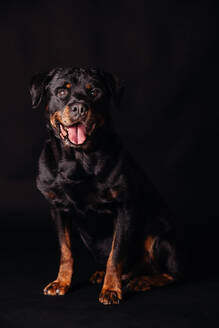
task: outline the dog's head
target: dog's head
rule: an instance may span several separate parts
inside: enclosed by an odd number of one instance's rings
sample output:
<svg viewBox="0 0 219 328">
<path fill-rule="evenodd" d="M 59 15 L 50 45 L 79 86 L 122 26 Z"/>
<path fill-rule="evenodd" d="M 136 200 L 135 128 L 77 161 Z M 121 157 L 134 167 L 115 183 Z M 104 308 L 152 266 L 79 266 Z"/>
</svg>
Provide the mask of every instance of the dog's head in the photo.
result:
<svg viewBox="0 0 219 328">
<path fill-rule="evenodd" d="M 49 72 L 36 75 L 32 80 L 30 91 L 32 98 L 32 104 L 33 108 L 38 108 L 40 104 L 44 103 L 49 128 L 53 130 L 56 137 L 60 138 L 64 145 L 79 148 L 86 149 L 92 142 L 93 137 L 102 126 L 103 129 L 109 120 L 109 112 L 112 105 L 117 106 L 120 100 L 122 89 L 116 77 L 108 73 L 102 72 L 93 68 L 83 69 L 85 68 L 55 68 Z"/>
</svg>

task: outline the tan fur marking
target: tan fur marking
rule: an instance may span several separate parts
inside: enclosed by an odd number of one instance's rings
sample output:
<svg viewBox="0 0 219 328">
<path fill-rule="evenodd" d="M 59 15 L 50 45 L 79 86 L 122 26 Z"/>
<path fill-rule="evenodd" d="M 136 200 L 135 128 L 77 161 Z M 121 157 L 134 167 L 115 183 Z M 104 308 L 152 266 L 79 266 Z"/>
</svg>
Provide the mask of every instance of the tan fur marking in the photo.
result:
<svg viewBox="0 0 219 328">
<path fill-rule="evenodd" d="M 159 274 L 150 276 L 143 276 L 137 277 L 131 280 L 127 285 L 128 289 L 135 291 L 146 291 L 151 289 L 152 288 L 164 286 L 174 281 L 174 279 L 171 275 L 164 273 L 163 274 Z"/>
<path fill-rule="evenodd" d="M 85 88 L 89 90 L 92 88 L 92 85 L 88 83 L 88 84 L 85 85 Z"/>
<path fill-rule="evenodd" d="M 164 273 L 163 272 L 163 277 L 169 280 L 174 280 L 174 279 L 171 275 Z"/>
<path fill-rule="evenodd" d="M 146 252 L 145 256 L 147 257 L 145 258 L 149 257 L 149 260 L 153 260 L 154 259 L 153 250 L 154 245 L 155 241 L 155 238 L 149 235 L 145 240 L 144 244 L 144 248 Z"/>
<path fill-rule="evenodd" d="M 56 121 L 60 121 L 61 123 L 61 117 L 60 112 L 56 112 L 50 115 L 50 122 L 53 127 L 53 128 L 57 128 L 57 126 Z"/>
<path fill-rule="evenodd" d="M 113 190 L 112 188 L 111 193 L 111 195 L 113 199 L 117 198 L 119 194 L 119 191 L 117 190 Z"/>
<path fill-rule="evenodd" d="M 70 110 L 69 106 L 66 106 L 63 111 L 63 113 L 62 113 L 58 111 L 53 114 L 50 115 L 50 121 L 51 125 L 55 128 L 57 128 L 57 121 L 61 123 L 62 125 L 67 126 L 72 124 L 72 120 L 70 116 L 71 108 Z"/>
<path fill-rule="evenodd" d="M 66 294 L 70 286 L 73 273 L 73 268 L 74 260 L 72 256 L 70 238 L 69 230 L 66 228 L 64 232 L 64 234 L 61 238 L 61 250 L 60 265 L 58 275 L 56 280 L 47 285 L 44 289 L 44 294 L 53 296 Z"/>
<path fill-rule="evenodd" d="M 122 290 L 121 277 L 122 265 L 120 264 L 115 265 L 113 260 L 114 246 L 115 240 L 115 236 L 114 234 L 111 251 L 107 262 L 106 268 L 106 272 L 102 289 L 100 294 L 99 301 L 104 304 L 117 304 L 122 298 Z"/>
<path fill-rule="evenodd" d="M 69 106 L 66 106 L 64 109 L 63 113 L 62 113 L 60 122 L 64 125 L 71 125 L 72 123 L 72 119 L 70 118 L 70 114 L 71 110 Z"/>
<path fill-rule="evenodd" d="M 68 285 L 70 285 L 73 272 L 73 258 L 72 256 L 70 238 L 69 231 L 66 229 L 64 233 L 64 237 L 61 243 L 61 254 L 59 271 L 57 279 L 63 281 Z"/>
<path fill-rule="evenodd" d="M 72 85 L 69 83 L 67 83 L 66 86 L 66 88 L 69 88 L 67 89 L 71 88 Z"/>
<path fill-rule="evenodd" d="M 56 194 L 53 192 L 51 191 L 47 193 L 47 196 L 52 200 L 56 198 Z"/>
</svg>

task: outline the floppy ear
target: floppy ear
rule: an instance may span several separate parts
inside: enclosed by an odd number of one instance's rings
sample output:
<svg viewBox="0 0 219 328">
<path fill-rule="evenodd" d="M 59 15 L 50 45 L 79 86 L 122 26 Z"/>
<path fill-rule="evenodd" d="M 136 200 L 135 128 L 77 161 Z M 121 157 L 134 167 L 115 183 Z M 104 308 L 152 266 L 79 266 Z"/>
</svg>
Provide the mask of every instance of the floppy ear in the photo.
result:
<svg viewBox="0 0 219 328">
<path fill-rule="evenodd" d="M 121 82 L 116 76 L 110 73 L 104 72 L 104 76 L 107 86 L 109 92 L 113 100 L 116 107 L 119 107 L 121 103 L 121 101 L 124 91 L 124 81 Z"/>
<path fill-rule="evenodd" d="M 32 78 L 30 88 L 30 94 L 32 98 L 32 108 L 36 108 L 39 106 L 43 99 L 45 95 L 45 87 L 47 83 L 48 75 L 48 73 L 39 73 Z"/>
<path fill-rule="evenodd" d="M 46 95 L 46 89 L 49 83 L 55 74 L 57 72 L 62 69 L 59 67 L 57 67 L 46 73 L 39 73 L 34 76 L 31 81 L 30 88 L 30 94 L 32 98 L 32 107 L 35 108 L 39 107 L 39 106 L 43 100 Z"/>
</svg>

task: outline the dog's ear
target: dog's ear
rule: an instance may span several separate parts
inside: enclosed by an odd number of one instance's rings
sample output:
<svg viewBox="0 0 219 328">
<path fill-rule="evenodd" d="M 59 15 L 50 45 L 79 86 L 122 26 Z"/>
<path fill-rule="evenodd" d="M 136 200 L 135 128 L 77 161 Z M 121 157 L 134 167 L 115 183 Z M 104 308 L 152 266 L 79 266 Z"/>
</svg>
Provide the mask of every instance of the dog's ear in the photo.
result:
<svg viewBox="0 0 219 328">
<path fill-rule="evenodd" d="M 38 73 L 32 78 L 30 86 L 30 94 L 32 98 L 32 108 L 38 108 L 43 99 L 45 95 L 45 89 L 47 82 L 48 73 Z"/>
<path fill-rule="evenodd" d="M 107 88 L 111 96 L 116 107 L 119 107 L 121 103 L 121 101 L 124 91 L 124 81 L 120 81 L 115 75 L 110 73 L 104 72 L 104 78 L 106 82 Z"/>
<path fill-rule="evenodd" d="M 48 72 L 44 73 L 39 73 L 34 76 L 31 81 L 30 88 L 30 94 L 32 98 L 32 108 L 37 108 L 42 102 L 46 95 L 46 90 L 49 83 L 56 72 L 57 72 L 58 68 L 55 68 Z"/>
</svg>

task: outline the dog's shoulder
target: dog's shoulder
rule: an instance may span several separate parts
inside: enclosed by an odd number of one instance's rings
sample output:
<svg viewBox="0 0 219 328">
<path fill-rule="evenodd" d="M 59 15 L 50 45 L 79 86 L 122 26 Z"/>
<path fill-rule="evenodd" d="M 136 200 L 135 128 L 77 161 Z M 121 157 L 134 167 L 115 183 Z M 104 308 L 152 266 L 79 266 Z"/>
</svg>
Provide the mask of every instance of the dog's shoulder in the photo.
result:
<svg viewBox="0 0 219 328">
<path fill-rule="evenodd" d="M 58 164 L 61 159 L 62 154 L 61 156 L 62 150 L 61 152 L 61 147 L 54 137 L 52 138 L 48 137 L 45 142 L 39 158 L 39 173 L 49 172 L 51 173 L 57 170 Z"/>
</svg>

